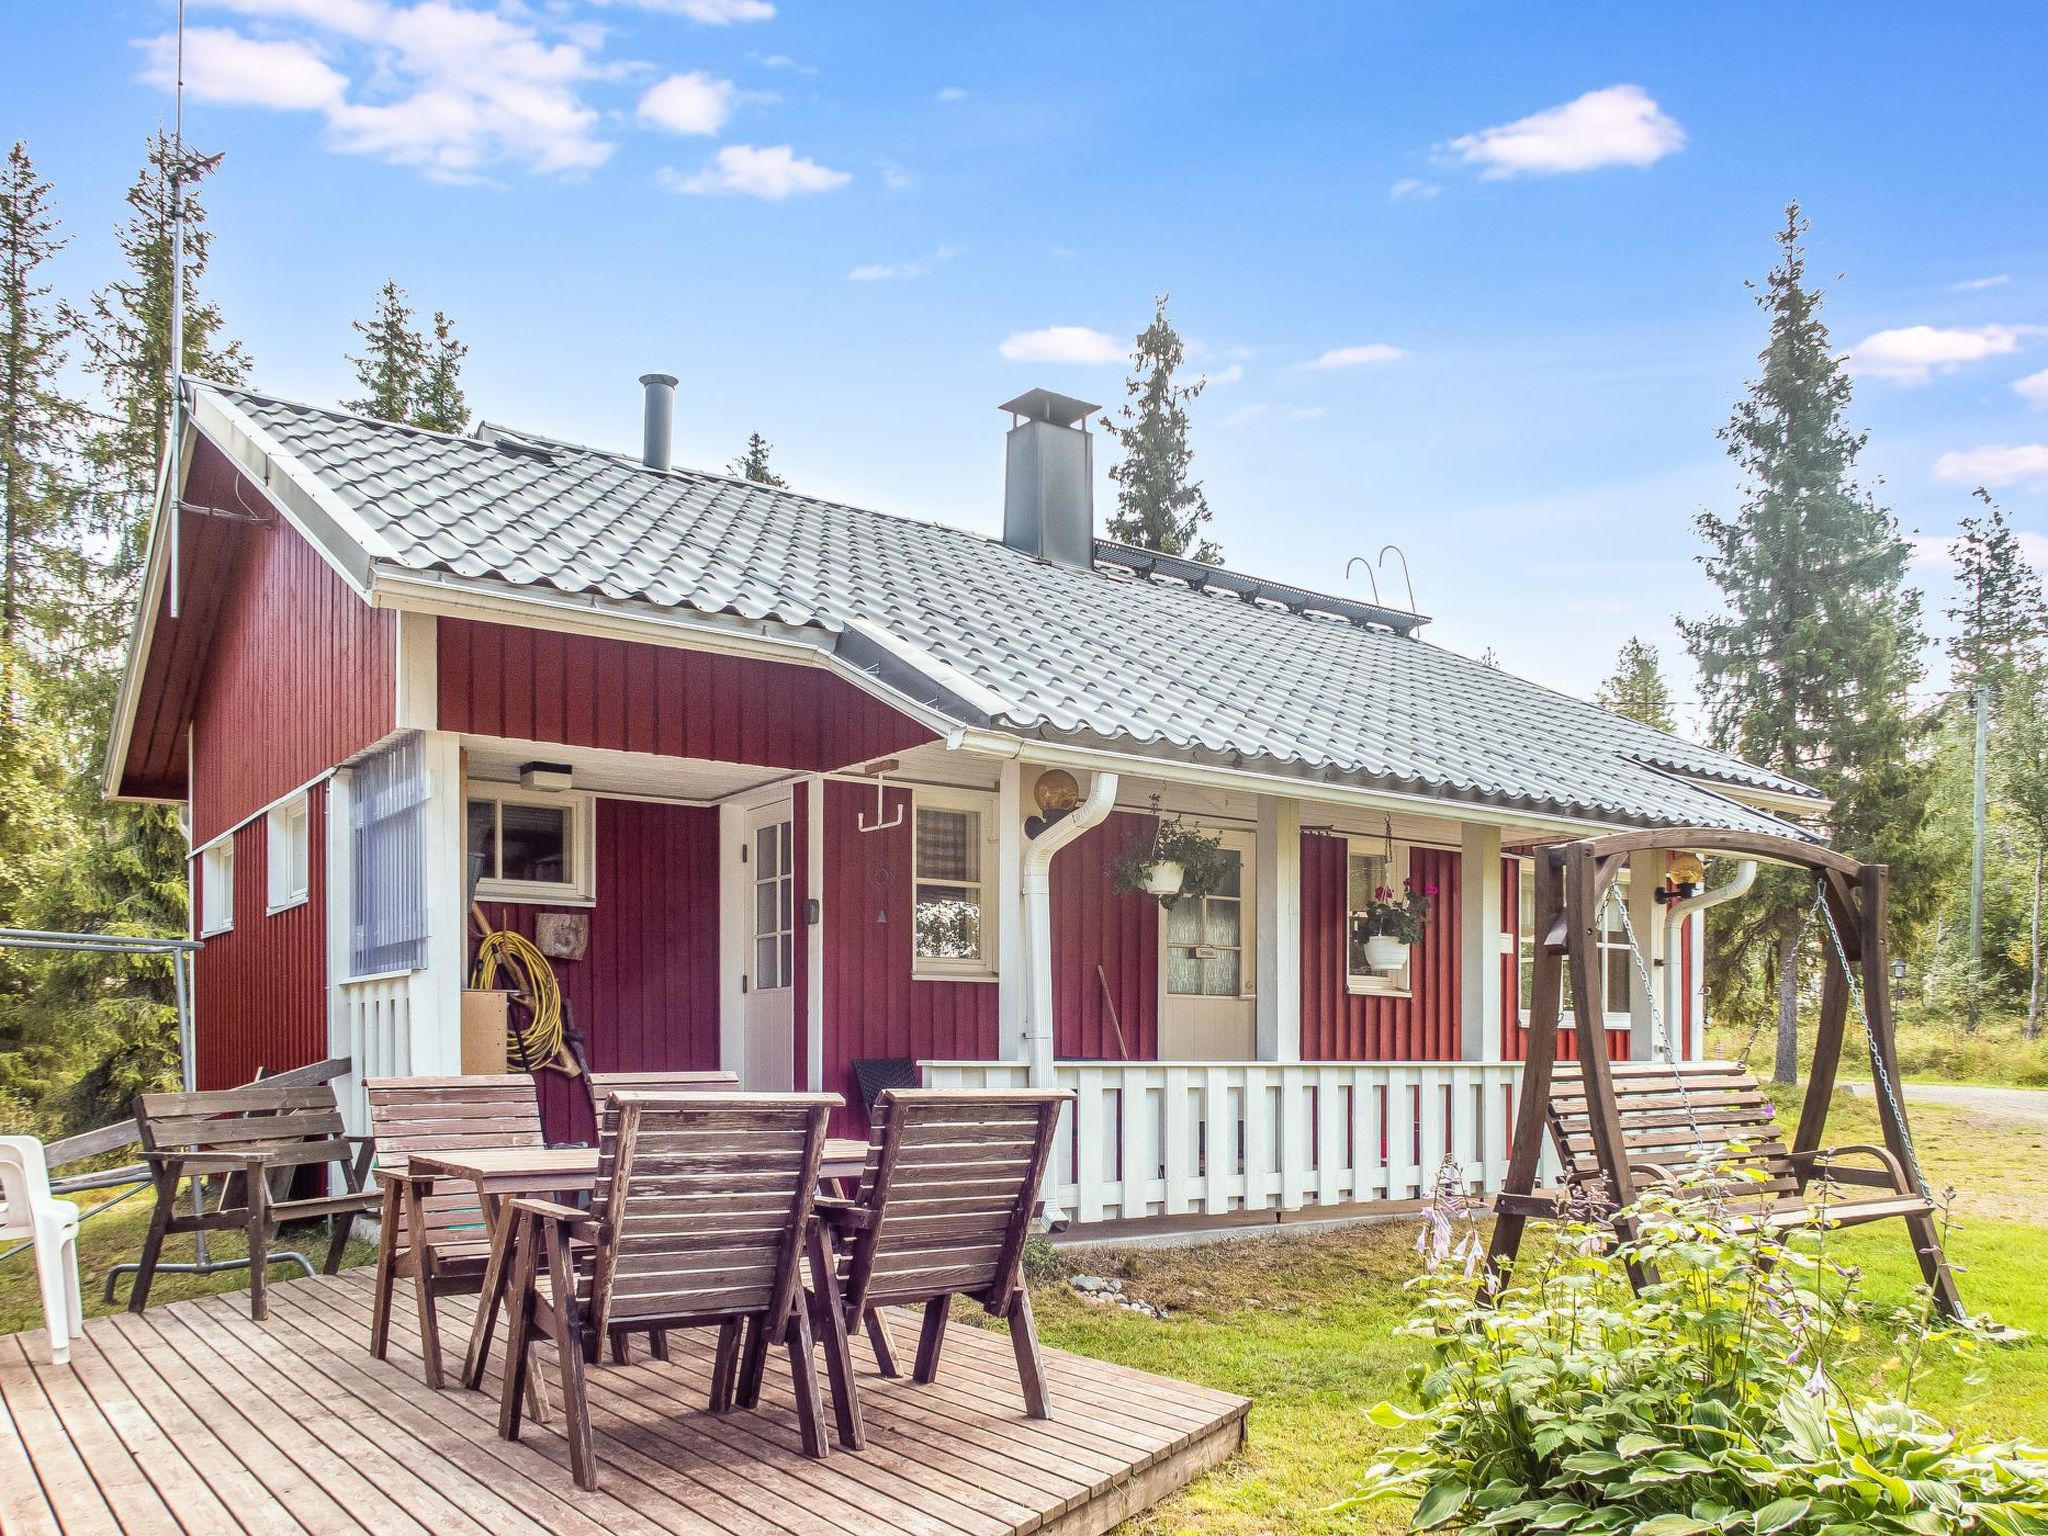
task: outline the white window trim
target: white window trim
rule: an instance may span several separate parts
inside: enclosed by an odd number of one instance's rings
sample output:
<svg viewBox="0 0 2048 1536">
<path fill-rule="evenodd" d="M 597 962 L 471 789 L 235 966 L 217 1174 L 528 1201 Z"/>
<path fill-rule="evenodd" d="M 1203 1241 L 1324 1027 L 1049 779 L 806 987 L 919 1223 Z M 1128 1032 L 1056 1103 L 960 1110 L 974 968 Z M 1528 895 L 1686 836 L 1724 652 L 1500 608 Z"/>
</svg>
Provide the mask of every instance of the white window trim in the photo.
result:
<svg viewBox="0 0 2048 1536">
<path fill-rule="evenodd" d="M 528 790 L 517 784 L 471 779 L 464 798 L 464 851 L 467 858 L 467 805 L 469 801 L 488 800 L 503 804 L 527 804 L 569 810 L 569 863 L 574 879 L 563 882 L 509 880 L 487 876 L 477 881 L 476 898 L 518 904 L 594 906 L 596 901 L 594 830 L 594 796 L 587 793 Z"/>
<path fill-rule="evenodd" d="M 1531 1020 L 1531 1011 L 1520 1003 L 1520 977 L 1523 960 L 1522 944 L 1525 938 L 1534 943 L 1534 917 L 1530 903 L 1521 899 L 1522 874 L 1534 862 L 1527 858 L 1517 858 L 1517 881 L 1516 930 L 1514 936 L 1516 968 L 1517 1016 L 1521 1027 L 1526 1030 Z M 1605 941 L 1605 913 L 1603 905 L 1600 949 L 1603 955 L 1602 968 L 1603 1004 L 1605 999 L 1605 955 L 1610 953 L 1622 956 L 1622 963 L 1630 967 L 1630 996 L 1636 991 L 1636 980 L 1626 942 L 1611 947 Z M 1603 1008 L 1603 1026 L 1613 1033 L 1633 1028 L 1632 1010 L 1607 1011 Z M 1576 1011 L 1568 1008 L 1560 1012 L 1559 1029 L 1569 1033 L 1577 1028 Z M 1623 869 L 1615 879 L 1623 901 L 1627 899 L 1628 870 Z"/>
<path fill-rule="evenodd" d="M 1344 913 L 1341 950 L 1345 969 L 1345 990 L 1350 995 L 1412 999 L 1414 963 L 1412 949 L 1409 961 L 1396 973 L 1356 975 L 1350 969 L 1349 861 L 1353 853 L 1370 856 L 1384 855 L 1388 847 L 1385 837 L 1346 836 Z M 1395 841 L 1389 865 L 1389 886 L 1397 890 L 1412 874 L 1412 843 Z"/>
<path fill-rule="evenodd" d="M 231 832 L 198 850 L 195 856 L 199 866 L 199 938 L 204 939 L 232 931 L 234 927 L 234 868 L 235 836 Z M 220 899 L 217 903 L 214 894 L 218 886 Z M 224 914 L 224 921 L 210 920 Z"/>
<path fill-rule="evenodd" d="M 272 807 L 266 814 L 266 915 L 275 915 L 307 903 L 310 899 L 311 867 L 310 823 L 310 793 L 302 791 Z M 289 850 L 294 836 L 304 850 L 305 874 L 303 884 L 290 885 L 292 859 Z M 287 850 L 281 880 L 279 853 L 281 847 Z"/>
<path fill-rule="evenodd" d="M 996 877 L 998 854 L 997 799 L 994 793 L 919 785 L 912 788 L 909 818 L 911 829 L 911 854 L 910 867 L 912 979 L 998 982 L 1000 912 L 999 883 Z M 979 812 L 984 847 L 980 867 L 982 957 L 976 960 L 950 960 L 916 955 L 915 913 L 918 878 L 916 814 L 919 808 Z"/>
<path fill-rule="evenodd" d="M 1207 830 L 1227 849 L 1240 855 L 1239 915 L 1240 919 L 1240 991 L 1235 994 L 1177 993 L 1170 990 L 1168 976 L 1171 945 L 1168 939 L 1168 923 L 1163 912 L 1158 926 L 1158 992 L 1160 1010 L 1176 1005 L 1255 1000 L 1257 993 L 1258 926 L 1261 919 L 1257 904 L 1257 836 L 1252 830 L 1215 828 Z"/>
</svg>

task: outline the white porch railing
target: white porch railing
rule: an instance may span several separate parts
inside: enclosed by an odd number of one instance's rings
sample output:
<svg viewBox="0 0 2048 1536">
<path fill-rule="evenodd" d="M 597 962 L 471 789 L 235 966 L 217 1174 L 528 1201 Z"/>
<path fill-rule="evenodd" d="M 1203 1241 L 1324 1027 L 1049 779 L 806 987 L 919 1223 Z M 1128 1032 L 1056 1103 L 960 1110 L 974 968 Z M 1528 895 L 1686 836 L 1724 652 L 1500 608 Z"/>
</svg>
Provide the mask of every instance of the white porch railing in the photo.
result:
<svg viewBox="0 0 2048 1536">
<path fill-rule="evenodd" d="M 1076 1112 L 1063 1129 L 1047 1194 L 1078 1222 L 1258 1210 L 1281 1211 L 1420 1197 L 1446 1154 L 1459 1163 L 1474 1191 L 1495 1191 L 1506 1172 L 1512 1104 L 1521 1064 L 1511 1062 L 1402 1062 L 1334 1063 L 1060 1061 L 1055 1066 L 1058 1084 L 1077 1092 Z M 929 1060 L 920 1064 L 927 1087 L 1022 1088 L 1029 1079 L 1025 1063 Z"/>
<path fill-rule="evenodd" d="M 334 1083 L 348 1129 L 355 1134 L 367 1133 L 367 1107 L 362 1084 L 365 1078 L 412 1075 L 411 992 L 414 972 L 406 971 L 343 981 L 338 984 L 340 1038 L 334 1042 L 334 1054 L 347 1056 L 352 1064 L 348 1075 Z"/>
</svg>

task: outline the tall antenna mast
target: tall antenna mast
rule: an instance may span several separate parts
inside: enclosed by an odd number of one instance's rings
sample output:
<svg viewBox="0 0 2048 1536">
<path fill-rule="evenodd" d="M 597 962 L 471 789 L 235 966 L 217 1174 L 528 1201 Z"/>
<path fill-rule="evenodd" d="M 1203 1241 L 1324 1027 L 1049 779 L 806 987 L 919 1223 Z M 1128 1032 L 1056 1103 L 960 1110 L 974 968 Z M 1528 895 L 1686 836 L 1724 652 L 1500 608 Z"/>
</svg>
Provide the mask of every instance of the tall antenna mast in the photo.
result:
<svg viewBox="0 0 2048 1536">
<path fill-rule="evenodd" d="M 180 416 L 184 321 L 185 213 L 183 193 L 185 162 L 182 142 L 183 72 L 185 33 L 185 0 L 178 0 L 176 18 L 173 139 L 169 178 L 172 231 L 169 383 L 170 387 L 170 414 L 167 429 L 167 501 L 169 524 L 169 617 L 174 620 L 180 615 L 180 509 L 182 498 L 182 436 Z"/>
</svg>

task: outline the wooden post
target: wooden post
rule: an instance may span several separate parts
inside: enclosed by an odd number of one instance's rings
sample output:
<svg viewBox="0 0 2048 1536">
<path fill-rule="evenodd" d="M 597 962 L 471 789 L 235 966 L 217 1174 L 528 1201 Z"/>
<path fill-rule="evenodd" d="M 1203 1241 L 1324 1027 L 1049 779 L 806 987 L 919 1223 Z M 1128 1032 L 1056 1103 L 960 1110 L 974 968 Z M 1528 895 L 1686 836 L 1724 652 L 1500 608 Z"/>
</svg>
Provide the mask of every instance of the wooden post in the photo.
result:
<svg viewBox="0 0 2048 1536">
<path fill-rule="evenodd" d="M 1820 1018 L 1805 1097 L 1793 1144 L 1794 1153 L 1811 1154 L 1821 1146 L 1843 1046 L 1849 992 L 1848 979 L 1831 940 L 1824 941 L 1824 971 Z M 1800 1192 L 1804 1191 L 1813 1169 L 1810 1156 L 1797 1162 Z"/>
<path fill-rule="evenodd" d="M 1604 1023 L 1602 977 L 1600 964 L 1601 906 L 1608 881 L 1602 881 L 1600 863 L 1583 842 L 1566 849 L 1565 868 L 1567 958 L 1571 977 L 1579 1061 L 1595 1155 L 1609 1183 L 1609 1196 L 1618 1214 L 1632 1204 L 1635 1190 L 1618 1111 Z M 1633 1225 L 1617 1215 L 1616 1232 L 1626 1239 Z"/>
<path fill-rule="evenodd" d="M 1517 1208 L 1513 1198 L 1533 1195 L 1543 1142 L 1546 1108 L 1551 1090 L 1562 1001 L 1561 956 L 1541 937 L 1535 945 L 1529 1026 L 1525 1038 L 1523 1077 L 1515 1115 L 1510 1156 L 1487 1260 L 1489 1278 L 1496 1280 L 1516 1257 L 1528 1218 L 1527 1208 Z M 1532 931 L 1545 936 L 1562 903 L 1560 853 L 1546 848 L 1535 856 Z"/>
</svg>

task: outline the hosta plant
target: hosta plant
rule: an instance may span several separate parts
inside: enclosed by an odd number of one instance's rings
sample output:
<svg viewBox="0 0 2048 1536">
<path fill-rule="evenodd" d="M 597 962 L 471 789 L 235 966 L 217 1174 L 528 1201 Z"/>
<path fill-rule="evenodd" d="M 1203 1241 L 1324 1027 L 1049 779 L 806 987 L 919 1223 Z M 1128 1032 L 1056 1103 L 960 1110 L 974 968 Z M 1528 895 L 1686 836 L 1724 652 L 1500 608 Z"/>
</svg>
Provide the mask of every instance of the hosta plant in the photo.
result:
<svg viewBox="0 0 2048 1536">
<path fill-rule="evenodd" d="M 1595 1219 L 1560 1224 L 1549 1248 L 1527 1247 L 1517 1271 L 1482 1294 L 1458 1266 L 1438 1266 L 1415 1283 L 1419 1301 L 1403 1331 L 1428 1341 L 1431 1358 L 1412 1377 L 1420 1412 L 1379 1405 L 1375 1421 L 1420 1435 L 1369 1470 L 1351 1507 L 1386 1496 L 1417 1499 L 1412 1528 L 1521 1533 L 1626 1533 L 1630 1536 L 1863 1536 L 1868 1533 L 2048 1535 L 2048 1459 L 2035 1447 L 1987 1442 L 1943 1426 L 1911 1404 L 1914 1382 L 1929 1349 L 1978 1350 L 1989 1335 L 1984 1324 L 1932 1329 L 1930 1308 L 1880 1309 L 1865 1298 L 1856 1271 L 1829 1258 L 1824 1190 L 1810 1226 L 1784 1234 L 1743 1230 L 1717 1194 L 1740 1170 L 1700 1168 L 1676 1188 L 1653 1188 L 1638 1199 L 1639 1234 L 1610 1253 L 1610 1233 Z M 1859 1340 L 1892 1344 L 1881 1400 L 1863 1399 L 1843 1385 Z M 1424 1252 L 1444 1256 L 1453 1215 L 1438 1200 Z M 1639 1296 L 1628 1282 L 1631 1264 L 1648 1280 Z"/>
</svg>

